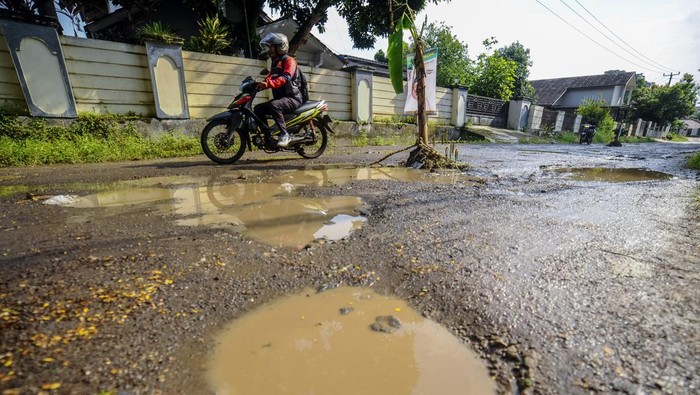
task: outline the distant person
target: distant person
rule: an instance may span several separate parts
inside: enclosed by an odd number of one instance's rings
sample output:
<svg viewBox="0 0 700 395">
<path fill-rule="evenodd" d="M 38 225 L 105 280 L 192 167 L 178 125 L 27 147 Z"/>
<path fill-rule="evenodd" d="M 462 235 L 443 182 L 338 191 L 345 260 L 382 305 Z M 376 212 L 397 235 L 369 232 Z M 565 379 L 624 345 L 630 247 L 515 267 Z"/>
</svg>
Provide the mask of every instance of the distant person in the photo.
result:
<svg viewBox="0 0 700 395">
<path fill-rule="evenodd" d="M 272 89 L 273 99 L 255 106 L 254 111 L 257 117 L 264 121 L 269 114 L 280 129 L 280 134 L 277 146 L 282 147 L 287 147 L 290 141 L 290 137 L 287 131 L 284 114 L 293 112 L 302 105 L 302 94 L 297 81 L 292 79 L 296 76 L 298 66 L 296 60 L 287 54 L 289 48 L 288 39 L 284 34 L 276 33 L 267 33 L 260 42 L 260 46 L 267 51 L 272 60 L 270 71 L 264 82 L 258 82 L 258 90 Z"/>
</svg>

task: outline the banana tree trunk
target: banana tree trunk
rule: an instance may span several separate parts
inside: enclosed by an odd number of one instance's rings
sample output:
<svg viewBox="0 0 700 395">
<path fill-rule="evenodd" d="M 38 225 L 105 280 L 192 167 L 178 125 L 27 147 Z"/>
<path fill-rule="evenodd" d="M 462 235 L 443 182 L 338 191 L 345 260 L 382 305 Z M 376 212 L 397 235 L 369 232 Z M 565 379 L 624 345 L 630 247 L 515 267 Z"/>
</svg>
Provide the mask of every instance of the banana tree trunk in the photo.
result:
<svg viewBox="0 0 700 395">
<path fill-rule="evenodd" d="M 415 51 L 414 68 L 416 83 L 417 105 L 417 111 L 418 139 L 421 144 L 426 145 L 428 144 L 428 124 L 426 106 L 426 73 L 424 61 L 424 53 L 422 40 L 416 40 L 415 45 Z"/>
</svg>

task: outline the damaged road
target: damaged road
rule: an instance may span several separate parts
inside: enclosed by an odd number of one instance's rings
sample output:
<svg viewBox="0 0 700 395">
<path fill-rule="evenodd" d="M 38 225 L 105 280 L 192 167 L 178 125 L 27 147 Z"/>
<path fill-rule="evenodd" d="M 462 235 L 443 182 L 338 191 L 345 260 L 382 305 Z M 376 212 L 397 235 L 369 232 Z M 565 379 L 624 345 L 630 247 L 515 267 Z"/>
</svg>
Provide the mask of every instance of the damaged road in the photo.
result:
<svg viewBox="0 0 700 395">
<path fill-rule="evenodd" d="M 471 166 L 464 177 L 448 182 L 377 177 L 342 181 L 327 179 L 289 191 L 289 196 L 313 199 L 354 196 L 365 204 L 356 212 L 367 220 L 339 241 L 312 241 L 294 245 L 268 245 L 227 221 L 204 221 L 194 212 L 170 205 L 172 197 L 110 206 L 81 208 L 43 204 L 49 197 L 74 195 L 83 197 L 103 191 L 124 190 L 126 196 L 142 196 L 145 178 L 149 187 L 168 188 L 191 183 L 195 201 L 206 201 L 211 191 L 231 183 L 255 183 L 258 176 L 269 181 L 299 169 L 365 166 L 392 151 L 392 147 L 338 148 L 316 160 L 251 155 L 234 166 L 215 166 L 203 156 L 170 160 L 0 169 L 0 393 L 119 393 L 130 394 L 213 393 L 204 371 L 216 345 L 213 338 L 230 322 L 266 303 L 308 288 L 327 288 L 339 285 L 370 287 L 379 293 L 403 299 L 420 314 L 439 323 L 478 354 L 502 393 L 626 393 L 693 394 L 700 387 L 700 339 L 698 335 L 700 242 L 696 202 L 699 184 L 697 172 L 683 168 L 686 155 L 700 150 L 698 144 L 649 143 L 617 147 L 565 145 L 458 145 L 460 159 Z M 235 213 L 223 193 L 218 213 Z M 401 154 L 388 158 L 385 165 L 397 165 Z M 621 180 L 613 169 L 630 169 Z"/>
</svg>

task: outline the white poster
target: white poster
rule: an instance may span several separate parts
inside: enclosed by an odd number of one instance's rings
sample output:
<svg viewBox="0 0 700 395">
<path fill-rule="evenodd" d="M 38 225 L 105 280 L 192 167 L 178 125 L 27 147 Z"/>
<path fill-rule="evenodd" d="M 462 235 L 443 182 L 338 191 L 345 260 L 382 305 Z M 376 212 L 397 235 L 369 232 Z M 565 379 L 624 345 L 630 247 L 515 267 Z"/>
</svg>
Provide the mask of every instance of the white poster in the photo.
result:
<svg viewBox="0 0 700 395">
<path fill-rule="evenodd" d="M 436 97 L 436 81 L 437 59 L 437 48 L 429 49 L 424 52 L 424 61 L 426 72 L 426 110 L 428 114 L 437 114 Z M 407 56 L 407 92 L 404 110 L 404 114 L 415 114 L 417 110 L 417 101 L 416 84 L 414 62 L 414 54 Z"/>
</svg>

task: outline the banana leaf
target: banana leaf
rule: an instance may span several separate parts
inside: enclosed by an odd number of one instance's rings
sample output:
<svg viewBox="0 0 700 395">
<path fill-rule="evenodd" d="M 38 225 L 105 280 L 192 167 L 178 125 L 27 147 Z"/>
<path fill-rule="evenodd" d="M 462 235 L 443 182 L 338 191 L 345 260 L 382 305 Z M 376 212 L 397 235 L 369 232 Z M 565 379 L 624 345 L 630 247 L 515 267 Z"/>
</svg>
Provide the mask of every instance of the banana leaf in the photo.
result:
<svg viewBox="0 0 700 395">
<path fill-rule="evenodd" d="M 404 13 L 396 25 L 394 32 L 389 35 L 387 54 L 390 78 L 395 92 L 398 94 L 403 92 L 403 31 L 407 18 Z"/>
</svg>

